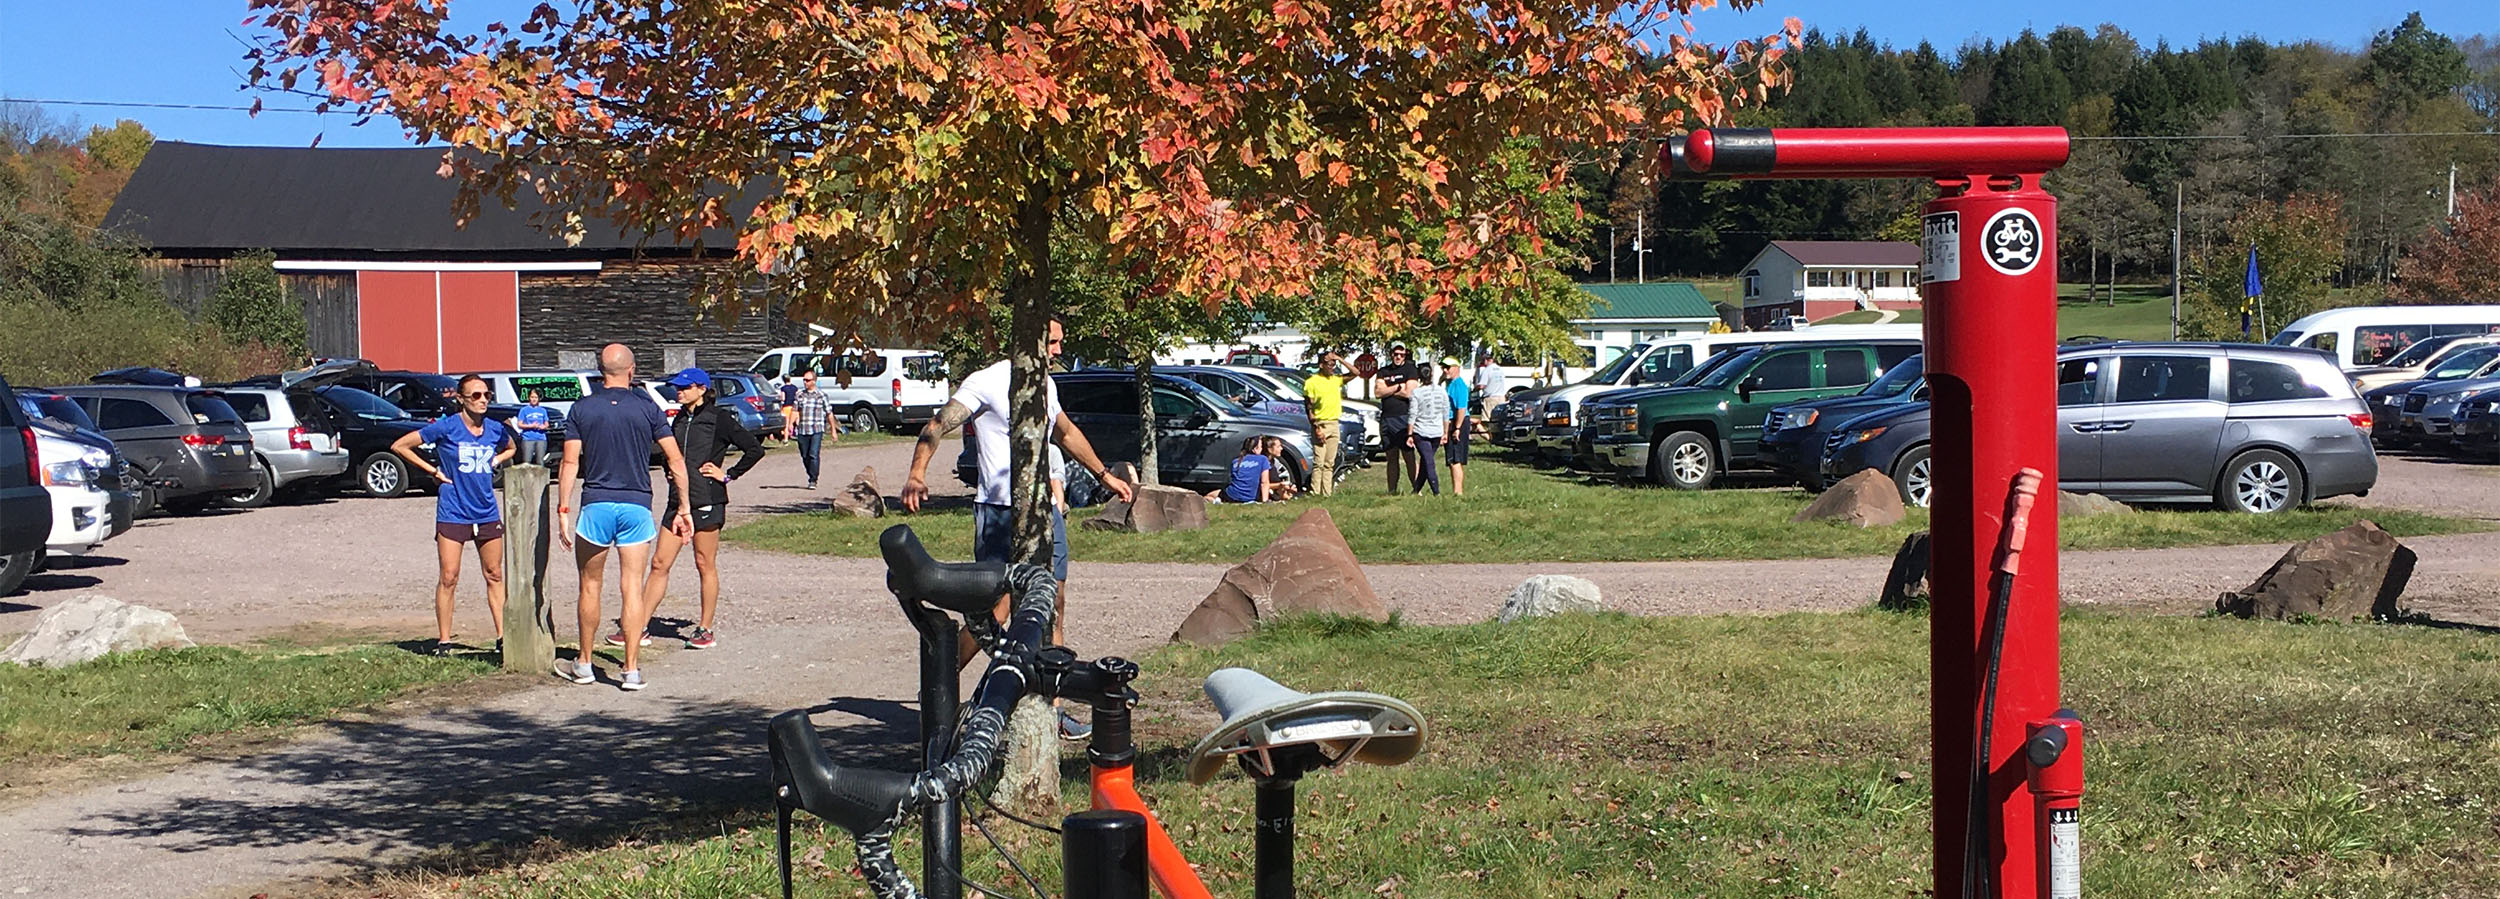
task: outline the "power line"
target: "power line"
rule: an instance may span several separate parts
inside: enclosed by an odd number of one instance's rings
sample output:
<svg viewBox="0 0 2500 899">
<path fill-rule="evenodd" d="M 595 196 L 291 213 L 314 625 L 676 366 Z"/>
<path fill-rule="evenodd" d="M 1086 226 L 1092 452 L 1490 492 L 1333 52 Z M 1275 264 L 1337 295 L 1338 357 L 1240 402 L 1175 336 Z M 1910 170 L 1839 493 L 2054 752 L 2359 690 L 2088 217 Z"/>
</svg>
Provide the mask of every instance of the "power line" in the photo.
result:
<svg viewBox="0 0 2500 899">
<path fill-rule="evenodd" d="M 2279 139 L 2302 138 L 2343 139 L 2420 137 L 2447 137 L 2500 136 L 2500 132 L 2480 131 L 2447 131 L 2443 132 L 2359 132 L 2337 133 L 2288 133 L 2270 136 Z M 2267 137 L 2260 135 L 2123 135 L 2119 136 L 2072 136 L 2071 141 L 2182 141 L 2205 140 L 2255 140 Z"/>
<path fill-rule="evenodd" d="M 183 110 L 240 111 L 249 112 L 253 110 L 251 106 L 84 100 L 39 99 L 0 97 L 0 103 L 84 107 L 176 109 Z M 274 107 L 263 106 L 259 111 L 268 112 L 324 114 L 322 110 L 306 108 Z"/>
</svg>

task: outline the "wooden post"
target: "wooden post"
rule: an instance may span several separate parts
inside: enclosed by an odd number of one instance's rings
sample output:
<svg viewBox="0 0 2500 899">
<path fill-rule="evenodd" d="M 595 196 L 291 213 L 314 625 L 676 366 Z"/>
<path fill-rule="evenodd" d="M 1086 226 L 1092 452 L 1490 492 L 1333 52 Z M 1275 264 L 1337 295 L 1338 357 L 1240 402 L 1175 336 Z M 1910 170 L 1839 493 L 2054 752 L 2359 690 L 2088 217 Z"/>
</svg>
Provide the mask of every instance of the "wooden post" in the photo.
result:
<svg viewBox="0 0 2500 899">
<path fill-rule="evenodd" d="M 550 469 L 538 464 L 515 464 L 504 472 L 505 564 L 507 600 L 504 615 L 505 638 L 502 661 L 503 671 L 544 674 L 554 669 L 555 641 L 551 611 L 544 596 L 543 577 L 547 566 L 551 536 L 546 503 L 550 487 Z"/>
</svg>

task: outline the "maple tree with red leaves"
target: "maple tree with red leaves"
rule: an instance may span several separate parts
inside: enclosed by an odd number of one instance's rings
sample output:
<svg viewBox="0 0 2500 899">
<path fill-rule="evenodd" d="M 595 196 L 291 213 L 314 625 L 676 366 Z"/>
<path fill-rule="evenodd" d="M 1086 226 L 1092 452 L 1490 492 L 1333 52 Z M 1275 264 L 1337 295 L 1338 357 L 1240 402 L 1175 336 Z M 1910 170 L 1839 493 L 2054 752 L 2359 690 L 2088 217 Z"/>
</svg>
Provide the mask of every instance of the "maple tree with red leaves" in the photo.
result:
<svg viewBox="0 0 2500 899">
<path fill-rule="evenodd" d="M 2455 214 L 2412 240 L 2397 269 L 2396 279 L 2389 291 L 2389 299 L 2403 304 L 2439 304 L 2489 302 L 2495 284 L 2500 284 L 2500 181 L 2458 194 Z"/>
<path fill-rule="evenodd" d="M 1688 13 L 1712 0 L 1363 0 L 1041 0 L 838 3 L 811 0 L 586 1 L 537 7 L 521 23 L 453 34 L 446 0 L 252 0 L 260 36 L 248 76 L 257 87 L 317 95 L 323 108 L 395 116 L 414 138 L 480 151 L 445 158 L 477 197 L 536 190 L 552 204 L 692 242 L 705 228 L 734 227 L 742 268 L 767 291 L 716 291 L 712 302 L 736 304 L 786 297 L 792 316 L 927 335 L 977 315 L 981 301 L 1003 295 L 1013 310 L 1018 506 L 1041 509 L 1041 337 L 1050 310 L 1053 226 L 1066 224 L 1099 243 L 1109 263 L 1151 258 L 1162 290 L 1211 304 L 1307 294 L 1320 282 L 1387 316 L 1436 313 L 1459 291 L 1524 282 L 1545 248 L 1533 199 L 1502 188 L 1514 164 L 1557 186 L 1575 163 L 1612 157 L 1623 145 L 1714 121 L 1786 83 L 1782 58 L 1802 26 L 1720 49 L 1690 40 Z M 1045 531 L 1037 510 L 1019 526 L 1019 555 L 1039 547 Z"/>
</svg>

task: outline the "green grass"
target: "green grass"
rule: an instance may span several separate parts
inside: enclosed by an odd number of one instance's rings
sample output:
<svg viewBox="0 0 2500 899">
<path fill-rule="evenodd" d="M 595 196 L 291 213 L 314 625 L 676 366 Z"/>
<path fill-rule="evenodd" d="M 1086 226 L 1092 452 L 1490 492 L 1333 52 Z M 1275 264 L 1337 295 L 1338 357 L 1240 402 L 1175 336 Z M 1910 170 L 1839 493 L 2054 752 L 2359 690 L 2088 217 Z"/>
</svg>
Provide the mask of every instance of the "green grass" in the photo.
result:
<svg viewBox="0 0 2500 899">
<path fill-rule="evenodd" d="M 1603 484 L 1503 463 L 1506 453 L 1486 450 L 1468 468 L 1468 496 L 1385 496 L 1383 471 L 1377 467 L 1351 475 L 1336 497 L 1266 505 L 1209 507 L 1210 526 L 1202 530 L 1151 534 L 1105 533 L 1070 525 L 1071 557 L 1084 561 L 1240 562 L 1274 539 L 1288 524 L 1314 506 L 1326 508 L 1358 558 L 1374 563 L 1648 561 L 1660 560 L 1821 558 L 1890 554 L 1907 534 L 1926 525 L 1926 513 L 1913 508 L 1904 524 L 1866 530 L 1828 522 L 1791 523 L 1811 497 L 1799 489 L 1720 489 L 1692 492 Z M 2485 524 L 2405 512 L 2325 506 L 2269 516 L 2157 510 L 2063 522 L 2063 545 L 2076 550 L 2298 541 L 2334 530 L 2366 516 L 2400 537 L 2485 529 Z M 961 506 L 897 518 L 853 519 L 820 512 L 774 515 L 730 528 L 725 537 L 743 546 L 785 552 L 861 557 L 875 556 L 877 535 L 896 522 L 911 524 L 938 558 L 970 558 L 971 513 Z"/>
<path fill-rule="evenodd" d="M 2063 283 L 2059 285 L 2058 331 L 2061 339 L 2087 335 L 2117 340 L 2167 340 L 2171 338 L 2169 289 L 2166 284 L 2135 285 L 2119 284 L 2114 289 L 2114 306 L 2109 288 L 2090 288 L 2083 284 Z"/>
<path fill-rule="evenodd" d="M 434 658 L 383 644 L 321 649 L 214 646 L 117 654 L 65 668 L 49 669 L 0 664 L 0 769 L 102 756 L 181 752 L 229 739 L 271 735 L 280 730 L 372 705 L 416 687 L 470 680 L 495 672 L 491 658 L 477 654 Z"/>
<path fill-rule="evenodd" d="M 1577 615 L 1513 625 L 1419 628 L 1319 620 L 1289 621 L 1223 649 L 1165 648 L 1142 659 L 1139 786 L 1218 896 L 1249 894 L 1252 789 L 1232 772 L 1201 788 L 1181 780 L 1178 753 L 1208 726 L 1197 680 L 1219 665 L 1252 665 L 1299 689 L 1372 689 L 1412 701 L 1432 724 L 1430 747 L 1411 765 L 1315 773 L 1300 788 L 1297 878 L 1302 895 L 1340 897 L 1842 897 L 1922 895 L 1931 878 L 1926 618 L 1864 613 L 1653 619 Z M 2289 624 L 2072 612 L 2064 617 L 2063 701 L 2088 721 L 2084 894 L 2107 896 L 2328 897 L 2486 896 L 2500 879 L 2500 765 L 2500 638 L 2488 633 L 2391 625 Z M 543 897 L 766 895 L 775 891 L 770 813 L 756 807 L 691 817 L 583 848 L 556 845 L 341 884 L 339 895 Z M 800 895 L 861 896 L 847 838 L 802 815 Z M 1055 894 L 1057 844 L 1000 819 L 987 821 Z M 973 880 L 1024 892 L 997 855 L 968 833 L 966 867 Z M 1084 803 L 1081 761 L 1072 753 L 1063 767 L 1068 808 Z M 906 870 L 919 871 L 906 836 Z"/>
<path fill-rule="evenodd" d="M 1878 310 L 1857 310 L 1829 317 L 1813 323 L 1819 325 L 1842 324 L 1865 324 L 1876 323 L 1884 313 Z M 1897 316 L 1889 323 L 1900 324 L 1917 324 L 1923 322 L 1923 310 L 1899 310 Z"/>
</svg>

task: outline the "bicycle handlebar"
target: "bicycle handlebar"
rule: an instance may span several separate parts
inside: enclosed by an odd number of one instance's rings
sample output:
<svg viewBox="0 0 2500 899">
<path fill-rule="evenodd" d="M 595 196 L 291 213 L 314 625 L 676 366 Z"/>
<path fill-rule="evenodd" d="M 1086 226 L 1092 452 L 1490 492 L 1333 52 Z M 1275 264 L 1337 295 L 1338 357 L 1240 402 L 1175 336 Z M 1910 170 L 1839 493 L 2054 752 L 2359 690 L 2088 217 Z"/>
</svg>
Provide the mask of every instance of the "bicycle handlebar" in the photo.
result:
<svg viewBox="0 0 2500 899">
<path fill-rule="evenodd" d="M 978 686 L 956 752 L 937 767 L 910 774 L 838 765 L 828 757 L 804 711 L 796 709 L 774 717 L 768 731 L 778 805 L 810 812 L 854 835 L 861 870 L 878 899 L 919 899 L 921 894 L 894 860 L 892 838 L 913 808 L 931 806 L 959 797 L 996 764 L 1008 715 L 1033 682 L 1033 659 L 1050 628 L 1058 585 L 1046 569 L 1031 564 L 943 563 L 931 559 L 907 526 L 889 528 L 879 542 L 889 564 L 889 585 L 900 596 L 961 612 L 970 631 L 993 657 Z M 1014 610 L 1003 632 L 987 613 L 1002 591 L 1015 594 Z M 991 585 L 977 603 L 971 602 L 986 577 Z M 785 860 L 785 896 L 790 887 Z"/>
</svg>

